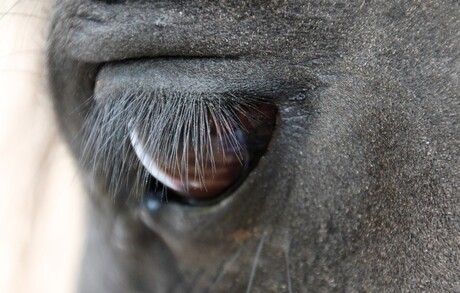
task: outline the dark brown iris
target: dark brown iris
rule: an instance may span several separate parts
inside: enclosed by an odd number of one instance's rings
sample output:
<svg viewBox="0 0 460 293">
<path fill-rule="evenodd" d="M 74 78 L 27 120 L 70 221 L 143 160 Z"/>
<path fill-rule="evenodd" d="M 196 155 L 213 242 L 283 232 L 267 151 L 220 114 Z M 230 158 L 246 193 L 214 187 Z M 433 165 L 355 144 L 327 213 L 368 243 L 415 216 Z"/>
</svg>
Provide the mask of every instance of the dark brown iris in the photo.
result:
<svg viewBox="0 0 460 293">
<path fill-rule="evenodd" d="M 141 139 L 136 132 L 131 133 L 131 140 L 137 155 L 144 166 L 150 173 L 154 177 L 165 186 L 183 196 L 187 196 L 197 200 L 201 200 L 215 198 L 232 188 L 243 179 L 255 165 L 265 150 L 270 139 L 275 125 L 276 108 L 273 104 L 265 102 L 254 102 L 249 105 L 242 105 L 230 111 L 231 117 L 226 116 L 223 122 L 219 120 L 219 115 L 213 115 L 212 111 L 208 111 L 206 127 L 202 127 L 193 133 L 185 132 L 180 135 L 181 139 L 179 146 L 174 146 L 181 151 L 176 152 L 174 157 L 154 156 L 144 150 L 148 149 L 144 146 L 145 139 Z"/>
</svg>

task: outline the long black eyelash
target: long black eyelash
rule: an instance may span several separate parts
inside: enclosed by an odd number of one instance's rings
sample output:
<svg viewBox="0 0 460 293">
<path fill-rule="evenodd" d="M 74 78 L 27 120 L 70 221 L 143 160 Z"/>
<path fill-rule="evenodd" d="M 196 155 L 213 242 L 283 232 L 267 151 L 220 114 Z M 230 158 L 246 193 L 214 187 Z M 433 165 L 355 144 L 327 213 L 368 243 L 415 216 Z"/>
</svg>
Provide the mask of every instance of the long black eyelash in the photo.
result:
<svg viewBox="0 0 460 293">
<path fill-rule="evenodd" d="M 221 149 L 228 148 L 238 151 L 242 148 L 233 130 L 236 128 L 245 129 L 240 117 L 244 117 L 250 121 L 257 119 L 247 113 L 248 109 L 257 111 L 256 103 L 261 99 L 241 95 L 223 94 L 183 93 L 165 90 L 161 90 L 151 93 L 127 93 L 120 97 L 108 97 L 98 100 L 86 118 L 82 138 L 85 142 L 80 162 L 97 176 L 105 179 L 110 194 L 128 197 L 132 195 L 144 195 L 151 179 L 150 174 L 142 165 L 132 149 L 129 136 L 132 130 L 136 129 L 141 137 L 145 138 L 148 151 L 161 166 L 173 174 L 181 174 L 183 169 L 188 167 L 187 156 L 191 150 L 195 155 L 195 174 L 202 179 L 204 169 L 210 167 L 215 170 L 213 149 L 210 144 L 211 127 L 215 129 L 219 139 Z M 211 166 L 206 166 L 204 162 L 210 162 Z M 180 178 L 185 181 L 189 178 Z M 236 153 L 239 157 L 243 155 Z"/>
</svg>

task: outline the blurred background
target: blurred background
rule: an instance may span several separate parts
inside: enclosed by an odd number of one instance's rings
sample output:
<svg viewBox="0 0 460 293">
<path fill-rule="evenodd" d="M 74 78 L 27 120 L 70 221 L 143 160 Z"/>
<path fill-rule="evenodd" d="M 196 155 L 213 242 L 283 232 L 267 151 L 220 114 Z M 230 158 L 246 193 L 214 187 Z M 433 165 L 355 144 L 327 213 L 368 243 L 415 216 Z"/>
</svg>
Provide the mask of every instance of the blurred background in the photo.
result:
<svg viewBox="0 0 460 293">
<path fill-rule="evenodd" d="M 36 0 L 0 0 L 0 195 L 0 292 L 6 293 L 41 292 L 53 293 L 74 292 L 75 285 L 78 280 L 78 268 L 82 250 L 84 221 L 83 214 L 84 199 L 73 162 L 60 138 L 55 124 L 51 105 L 46 92 L 46 80 L 44 62 L 44 51 L 50 1 Z"/>
</svg>

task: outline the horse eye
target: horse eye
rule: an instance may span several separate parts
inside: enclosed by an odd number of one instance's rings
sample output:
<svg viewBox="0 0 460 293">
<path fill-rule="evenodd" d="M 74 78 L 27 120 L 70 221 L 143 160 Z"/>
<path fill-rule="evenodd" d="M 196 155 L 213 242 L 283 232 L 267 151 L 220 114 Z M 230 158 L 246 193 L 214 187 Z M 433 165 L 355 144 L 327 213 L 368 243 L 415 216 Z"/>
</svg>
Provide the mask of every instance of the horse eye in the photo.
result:
<svg viewBox="0 0 460 293">
<path fill-rule="evenodd" d="M 228 116 L 216 115 L 209 108 L 201 118 L 207 121 L 199 121 L 195 126 L 176 130 L 180 133 L 169 133 L 165 135 L 174 136 L 170 141 L 172 142 L 168 147 L 175 150 L 153 154 L 149 133 L 140 131 L 138 127 L 134 127 L 130 133 L 131 144 L 139 160 L 143 166 L 150 174 L 154 182 L 149 191 L 150 196 L 164 197 L 165 192 L 169 199 L 174 198 L 184 201 L 198 203 L 208 202 L 228 193 L 238 187 L 254 167 L 266 149 L 275 125 L 276 115 L 276 105 L 266 102 L 254 102 L 249 105 L 240 105 L 227 109 Z"/>
</svg>

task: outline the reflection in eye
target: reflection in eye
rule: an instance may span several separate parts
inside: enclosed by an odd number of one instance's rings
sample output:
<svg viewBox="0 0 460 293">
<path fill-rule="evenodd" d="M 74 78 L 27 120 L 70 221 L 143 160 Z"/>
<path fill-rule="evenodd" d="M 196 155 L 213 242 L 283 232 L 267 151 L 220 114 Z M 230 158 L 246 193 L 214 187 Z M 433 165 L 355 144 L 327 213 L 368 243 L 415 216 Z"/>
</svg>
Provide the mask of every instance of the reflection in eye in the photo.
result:
<svg viewBox="0 0 460 293">
<path fill-rule="evenodd" d="M 204 110 L 199 118 L 194 118 L 196 112 L 192 112 L 191 120 L 198 124 L 175 130 L 180 132 L 178 145 L 170 148 L 178 147 L 178 151 L 175 157 L 165 157 L 167 152 L 154 154 L 154 150 L 149 150 L 148 141 L 149 133 L 145 133 L 142 138 L 136 128 L 131 131 L 130 136 L 133 147 L 142 164 L 150 173 L 155 178 L 165 186 L 184 196 L 189 196 L 195 199 L 204 199 L 216 197 L 231 187 L 250 171 L 265 149 L 273 131 L 276 110 L 274 105 L 267 103 L 256 102 L 248 106 L 233 105 L 228 110 L 228 115 L 217 115 L 205 104 L 196 107 Z"/>
<path fill-rule="evenodd" d="M 84 130 L 84 164 L 97 173 L 105 177 L 111 193 L 127 197 L 132 195 L 141 196 L 154 194 L 156 199 L 160 201 L 176 200 L 189 203 L 213 199 L 227 193 L 237 187 L 249 173 L 265 150 L 274 128 L 276 115 L 276 106 L 262 99 L 240 95 L 222 94 L 180 93 L 162 90 L 158 92 L 130 94 L 114 98 L 99 99 L 86 119 L 86 126 Z"/>
</svg>

